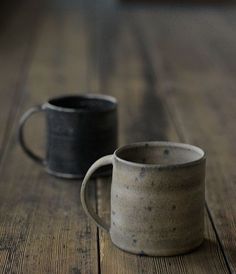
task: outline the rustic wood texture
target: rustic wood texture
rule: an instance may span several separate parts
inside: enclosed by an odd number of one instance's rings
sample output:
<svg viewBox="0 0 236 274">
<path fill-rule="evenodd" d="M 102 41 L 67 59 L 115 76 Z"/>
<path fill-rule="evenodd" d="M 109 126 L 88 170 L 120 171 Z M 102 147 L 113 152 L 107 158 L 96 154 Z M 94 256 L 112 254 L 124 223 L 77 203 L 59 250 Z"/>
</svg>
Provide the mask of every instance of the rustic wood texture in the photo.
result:
<svg viewBox="0 0 236 274">
<path fill-rule="evenodd" d="M 72 15 L 69 10 L 65 14 L 57 10 L 46 11 L 42 13 L 38 30 L 37 41 L 33 50 L 33 56 L 27 70 L 27 76 L 22 88 L 24 92 L 20 109 L 16 116 L 12 134 L 8 141 L 7 151 L 2 164 L 0 190 L 1 207 L 0 212 L 0 272 L 5 273 L 98 273 L 97 238 L 97 230 L 95 226 L 91 226 L 82 209 L 79 198 L 80 182 L 59 180 L 46 174 L 42 167 L 36 165 L 23 154 L 16 141 L 15 134 L 20 116 L 23 112 L 31 106 L 45 101 L 49 97 L 64 93 L 71 93 L 70 90 L 76 90 L 80 87 L 86 89 L 86 80 L 83 76 L 83 71 L 86 66 L 84 56 L 85 49 L 84 45 L 85 41 L 79 39 L 76 44 L 67 44 L 74 36 L 86 38 L 86 32 L 82 25 L 79 25 L 78 13 Z M 43 144 L 42 140 L 43 113 L 29 121 L 26 133 L 28 141 L 37 152 L 43 154 Z M 91 203 L 95 205 L 95 186 L 93 183 L 90 190 Z M 76 61 L 74 56 L 79 57 Z"/>
<path fill-rule="evenodd" d="M 60 1 L 50 0 L 37 5 L 36 1 L 26 2 L 27 8 L 14 7 L 9 18 L 5 15 L 0 24 L 0 55 L 1 59 L 0 76 L 0 144 L 1 152 L 0 173 L 0 273 L 102 273 L 106 274 L 157 273 L 232 273 L 236 271 L 236 250 L 235 227 L 236 219 L 235 196 L 235 139 L 236 97 L 235 93 L 236 43 L 235 33 L 236 21 L 234 5 L 222 8 L 198 6 L 193 7 L 137 6 L 117 4 L 114 0 Z M 42 168 L 33 163 L 23 154 L 16 141 L 15 135 L 20 115 L 31 106 L 43 102 L 52 96 L 76 92 L 100 92 L 116 96 L 119 102 L 120 134 L 120 144 L 145 140 L 167 140 L 187 142 L 201 146 L 208 152 L 207 182 L 206 186 L 205 243 L 194 252 L 187 255 L 167 258 L 151 258 L 128 254 L 113 246 L 108 235 L 96 228 L 84 214 L 79 199 L 80 181 L 59 180 L 46 174 Z M 91 182 L 89 193 L 90 201 L 102 217 L 109 221 L 110 182 L 110 178 Z M 44 155 L 43 114 L 38 114 L 30 120 L 26 130 L 27 141 L 38 154 Z"/>
<path fill-rule="evenodd" d="M 162 80 L 154 69 L 154 65 L 149 52 L 146 47 L 145 36 L 143 36 L 144 29 L 141 30 L 137 22 L 129 20 L 126 18 L 136 19 L 133 13 L 125 12 L 118 15 L 122 18 L 114 23 L 119 25 L 119 31 L 115 35 L 119 37 L 117 43 L 112 50 L 112 62 L 106 59 L 107 54 L 107 45 L 109 41 L 115 42 L 111 37 L 113 35 L 112 30 L 105 22 L 100 30 L 100 38 L 104 31 L 109 38 L 108 42 L 104 37 L 100 43 L 100 49 L 97 54 L 101 59 L 101 63 L 97 73 L 103 73 L 99 78 L 102 91 L 106 85 L 106 90 L 117 96 L 119 101 L 123 103 L 120 114 L 120 122 L 121 144 L 132 141 L 151 140 L 167 140 L 184 141 L 182 136 L 176 128 L 171 115 L 166 107 L 165 102 L 161 96 Z M 194 253 L 185 256 L 173 258 L 151 258 L 136 256 L 122 252 L 113 246 L 108 236 L 100 231 L 100 247 L 101 273 L 143 273 L 144 270 L 148 273 L 181 273 L 184 271 L 187 273 L 208 273 L 210 268 L 213 272 L 228 272 L 228 268 L 225 264 L 223 255 L 217 241 L 215 233 L 208 215 L 206 214 L 206 243 Z M 109 191 L 106 186 L 107 182 L 100 181 L 98 185 L 98 207 L 101 215 L 109 219 Z M 151 36 L 156 36 L 153 32 Z"/>
<path fill-rule="evenodd" d="M 22 93 L 22 86 L 26 76 L 26 71 L 31 58 L 34 38 L 34 33 L 37 28 L 37 18 L 35 10 L 37 6 L 34 1 L 25 1 L 24 4 L 14 3 L 15 5 L 4 7 L 8 13 L 6 15 L 2 9 L 0 15 L 0 58 L 1 62 L 0 71 L 0 146 L 0 160 L 3 158 L 8 139 L 13 121 L 18 108 Z M 25 9 L 28 5 L 30 9 L 30 13 Z M 35 24 L 31 24 L 34 18 Z M 23 30 L 20 33 L 19 29 Z"/>
<path fill-rule="evenodd" d="M 170 32 L 169 36 L 161 36 L 164 38 L 159 43 L 159 50 L 150 50 L 150 57 L 154 60 L 161 59 L 168 69 L 168 74 L 158 65 L 154 68 L 161 73 L 164 84 L 169 83 L 162 90 L 162 97 L 180 133 L 182 141 L 203 145 L 208 154 L 206 197 L 209 213 L 214 224 L 214 228 L 220 241 L 221 248 L 227 259 L 229 268 L 234 271 L 236 267 L 234 227 L 236 222 L 235 207 L 235 187 L 233 183 L 235 175 L 234 165 L 236 153 L 234 143 L 235 136 L 236 100 L 234 85 L 235 78 L 232 72 L 236 62 L 231 61 L 236 52 L 232 49 L 236 42 L 232 35 L 232 19 L 230 25 L 227 18 L 221 10 L 196 13 L 191 12 L 185 17 L 178 13 L 172 15 L 178 23 L 172 31 L 163 16 L 158 16 L 154 21 L 165 28 L 169 28 Z M 184 45 L 188 44 L 188 50 L 191 54 L 191 58 L 196 61 L 194 70 L 187 59 Z M 158 31 L 156 37 L 147 31 L 149 46 L 157 44 Z M 187 18 L 189 26 L 185 31 L 185 36 L 181 34 L 181 28 Z M 203 23 L 202 31 L 197 31 L 196 20 Z M 198 46 L 197 41 L 204 40 L 204 45 Z M 173 48 L 173 43 L 176 39 L 176 32 L 179 38 Z M 219 24 L 219 30 L 214 29 L 215 24 Z M 145 16 L 144 21 L 148 23 Z M 195 43 L 188 43 L 195 40 Z"/>
</svg>

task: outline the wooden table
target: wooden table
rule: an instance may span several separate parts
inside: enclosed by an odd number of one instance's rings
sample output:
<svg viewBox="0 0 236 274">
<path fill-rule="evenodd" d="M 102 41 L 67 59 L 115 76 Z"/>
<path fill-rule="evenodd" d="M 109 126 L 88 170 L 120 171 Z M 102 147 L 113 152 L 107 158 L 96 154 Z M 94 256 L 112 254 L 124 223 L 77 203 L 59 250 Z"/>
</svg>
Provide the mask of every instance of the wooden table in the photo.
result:
<svg viewBox="0 0 236 274">
<path fill-rule="evenodd" d="M 112 0 L 50 1 L 21 1 L 6 13 L 1 9 L 0 34 L 0 202 L 0 273 L 81 273 L 127 274 L 150 273 L 232 273 L 236 271 L 236 193 L 235 170 L 236 148 L 235 143 L 236 95 L 236 7 L 232 4 L 205 6 L 128 5 L 116 3 Z M 75 92 L 109 93 L 119 99 L 120 144 L 144 140 L 168 140 L 185 142 L 201 146 L 208 152 L 206 191 L 205 242 L 200 248 L 188 255 L 165 258 L 156 258 L 132 255 L 121 251 L 112 245 L 108 235 L 97 229 L 84 214 L 79 197 L 81 182 L 61 180 L 51 176 L 25 156 L 16 141 L 16 132 L 20 116 L 31 106 L 46 101 L 48 97 Z M 90 200 L 100 215 L 109 221 L 109 201 L 110 179 L 99 179 L 90 185 Z M 43 154 L 43 117 L 39 116 L 31 120 L 26 130 L 27 140 L 37 152 Z"/>
</svg>

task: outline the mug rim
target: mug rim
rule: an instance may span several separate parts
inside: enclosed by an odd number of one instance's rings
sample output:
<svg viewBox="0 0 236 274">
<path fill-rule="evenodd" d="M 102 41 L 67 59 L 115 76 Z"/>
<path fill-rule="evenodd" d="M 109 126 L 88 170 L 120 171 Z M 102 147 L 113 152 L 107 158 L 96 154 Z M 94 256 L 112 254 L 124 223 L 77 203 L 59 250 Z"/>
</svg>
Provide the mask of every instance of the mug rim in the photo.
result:
<svg viewBox="0 0 236 274">
<path fill-rule="evenodd" d="M 130 144 L 122 146 L 115 150 L 114 154 L 114 158 L 120 162 L 127 165 L 135 167 L 148 167 L 162 169 L 172 169 L 196 165 L 206 160 L 206 153 L 204 150 L 197 146 L 185 143 L 172 142 L 166 141 L 148 141 L 146 142 L 137 142 Z M 181 163 L 171 164 L 156 164 L 140 163 L 123 159 L 117 155 L 123 150 L 124 150 L 135 147 L 145 147 L 145 145 L 156 147 L 174 147 L 181 148 L 197 152 L 197 153 L 201 154 L 200 158 L 196 159 L 197 160 L 192 160 Z"/>
<path fill-rule="evenodd" d="M 50 98 L 47 102 L 44 103 L 42 107 L 45 109 L 45 108 L 63 112 L 78 113 L 89 113 L 96 112 L 94 113 L 102 112 L 106 112 L 111 111 L 117 108 L 117 99 L 114 97 L 109 95 L 103 94 L 96 94 L 91 93 L 87 94 L 73 94 L 63 95 L 55 97 Z M 81 108 L 72 108 L 54 105 L 52 101 L 54 100 L 67 99 L 67 98 L 71 98 L 88 99 L 94 99 L 102 101 L 111 103 L 111 106 L 108 107 L 103 109 L 98 109 L 94 110 L 92 109 L 88 110 Z"/>
</svg>

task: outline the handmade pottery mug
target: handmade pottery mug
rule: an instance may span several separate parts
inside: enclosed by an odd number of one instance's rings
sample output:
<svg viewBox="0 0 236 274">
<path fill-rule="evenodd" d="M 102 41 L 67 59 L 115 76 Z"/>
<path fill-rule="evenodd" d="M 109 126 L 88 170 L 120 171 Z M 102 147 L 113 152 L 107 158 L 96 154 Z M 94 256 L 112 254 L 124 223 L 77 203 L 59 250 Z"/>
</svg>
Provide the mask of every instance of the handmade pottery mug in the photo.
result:
<svg viewBox="0 0 236 274">
<path fill-rule="evenodd" d="M 70 178 L 82 178 L 92 163 L 103 156 L 114 151 L 117 146 L 117 102 L 115 98 L 105 95 L 95 95 L 89 94 L 87 95 L 77 95 L 58 97 L 50 100 L 42 105 L 31 108 L 23 115 L 21 119 L 18 133 L 19 141 L 23 149 L 30 158 L 44 166 L 49 173 L 59 177 Z M 47 136 L 46 155 L 46 159 L 43 159 L 32 152 L 25 143 L 23 136 L 23 129 L 26 121 L 32 114 L 41 111 L 46 113 Z"/>
<path fill-rule="evenodd" d="M 137 143 L 121 147 L 114 152 L 114 154 L 103 157 L 97 161 L 91 166 L 86 175 L 82 184 L 81 193 L 81 199 L 83 207 L 88 216 L 92 218 L 99 227 L 110 233 L 111 241 L 121 249 L 132 253 L 153 256 L 170 256 L 185 253 L 199 246 L 202 242 L 204 238 L 204 213 L 205 191 L 205 165 L 206 157 L 203 150 L 192 145 L 168 142 L 147 142 L 145 143 Z M 108 164 L 112 164 L 113 168 L 111 192 L 111 223 L 110 227 L 97 215 L 86 199 L 86 187 L 90 177 L 97 168 Z"/>
</svg>

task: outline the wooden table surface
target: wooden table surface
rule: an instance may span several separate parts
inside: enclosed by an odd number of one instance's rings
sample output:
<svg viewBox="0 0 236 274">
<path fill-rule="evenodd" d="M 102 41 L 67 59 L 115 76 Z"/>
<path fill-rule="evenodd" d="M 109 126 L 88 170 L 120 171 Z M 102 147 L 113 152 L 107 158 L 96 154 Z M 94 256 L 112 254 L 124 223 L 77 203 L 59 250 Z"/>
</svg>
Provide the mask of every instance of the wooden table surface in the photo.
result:
<svg viewBox="0 0 236 274">
<path fill-rule="evenodd" d="M 233 4 L 217 5 L 152 5 L 143 4 L 133 5 L 119 4 L 112 0 L 54 0 L 42 1 L 32 0 L 19 2 L 11 9 L 1 10 L 0 29 L 0 218 L 0 273 L 81 273 L 127 274 L 152 273 L 236 273 L 236 175 L 235 171 L 236 149 L 235 143 L 236 135 L 235 123 L 236 115 L 236 8 Z M 194 252 L 187 255 L 166 258 L 137 256 L 126 253 L 113 246 L 108 235 L 101 231 L 85 216 L 79 199 L 80 181 L 68 181 L 55 178 L 47 174 L 23 153 L 16 140 L 16 133 L 20 116 L 31 106 L 45 101 L 51 96 L 78 92 L 106 93 L 115 96 L 119 101 L 119 144 L 145 140 L 168 140 L 185 142 L 201 146 L 206 150 L 208 155 L 206 188 L 205 243 Z M 89 191 L 90 201 L 102 217 L 109 220 L 109 202 L 110 178 L 94 180 Z M 26 131 L 28 143 L 39 153 L 44 154 L 44 118 L 40 114 L 29 122 Z"/>
</svg>

